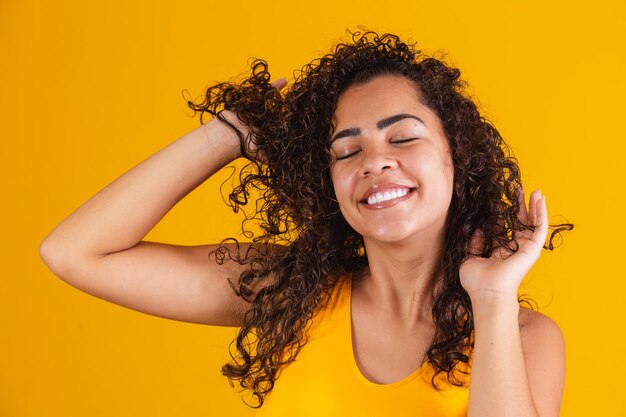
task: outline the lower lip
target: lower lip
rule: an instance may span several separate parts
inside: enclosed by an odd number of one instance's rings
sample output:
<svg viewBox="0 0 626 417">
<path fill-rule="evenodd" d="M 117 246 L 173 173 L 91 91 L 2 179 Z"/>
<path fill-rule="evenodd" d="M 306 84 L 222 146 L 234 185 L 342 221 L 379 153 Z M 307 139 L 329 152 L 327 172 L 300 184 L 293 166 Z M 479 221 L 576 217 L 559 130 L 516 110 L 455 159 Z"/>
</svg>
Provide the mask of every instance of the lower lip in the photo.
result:
<svg viewBox="0 0 626 417">
<path fill-rule="evenodd" d="M 365 208 L 371 210 L 376 210 L 391 207 L 400 203 L 411 197 L 415 189 L 410 189 L 408 193 L 404 196 L 374 204 L 360 203 Z"/>
</svg>

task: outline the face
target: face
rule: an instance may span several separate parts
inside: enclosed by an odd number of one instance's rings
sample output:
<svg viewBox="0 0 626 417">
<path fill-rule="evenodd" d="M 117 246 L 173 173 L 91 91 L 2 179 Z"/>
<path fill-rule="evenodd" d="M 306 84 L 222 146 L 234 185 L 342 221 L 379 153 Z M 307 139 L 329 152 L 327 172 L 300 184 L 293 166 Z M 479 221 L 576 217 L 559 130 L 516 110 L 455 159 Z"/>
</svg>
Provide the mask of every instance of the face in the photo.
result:
<svg viewBox="0 0 626 417">
<path fill-rule="evenodd" d="M 364 241 L 395 242 L 407 242 L 413 239 L 431 241 L 443 237 L 446 217 L 452 197 L 454 168 L 448 144 L 441 122 L 435 113 L 421 102 L 419 92 L 412 81 L 402 76 L 386 75 L 376 77 L 364 84 L 351 86 L 340 95 L 333 120 L 334 129 L 331 133 L 331 152 L 335 159 L 330 170 L 335 192 L 342 214 L 353 229 L 363 236 Z"/>
</svg>

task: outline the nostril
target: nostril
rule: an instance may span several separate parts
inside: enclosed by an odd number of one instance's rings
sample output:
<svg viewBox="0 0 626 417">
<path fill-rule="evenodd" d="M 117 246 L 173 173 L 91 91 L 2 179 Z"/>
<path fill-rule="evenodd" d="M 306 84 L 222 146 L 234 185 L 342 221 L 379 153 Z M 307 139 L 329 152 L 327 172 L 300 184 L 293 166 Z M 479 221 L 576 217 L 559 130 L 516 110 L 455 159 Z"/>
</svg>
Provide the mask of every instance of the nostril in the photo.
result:
<svg viewBox="0 0 626 417">
<path fill-rule="evenodd" d="M 382 166 L 378 169 L 373 169 L 369 168 L 365 170 L 362 171 L 362 174 L 365 175 L 369 175 L 375 173 L 380 173 L 386 170 L 388 170 L 392 169 L 392 166 L 390 165 L 385 165 L 383 166 Z"/>
<path fill-rule="evenodd" d="M 385 155 L 377 153 L 364 153 L 361 162 L 362 164 L 360 168 L 361 170 L 361 175 L 374 175 L 393 170 L 399 165 L 397 161 L 390 155 Z"/>
</svg>

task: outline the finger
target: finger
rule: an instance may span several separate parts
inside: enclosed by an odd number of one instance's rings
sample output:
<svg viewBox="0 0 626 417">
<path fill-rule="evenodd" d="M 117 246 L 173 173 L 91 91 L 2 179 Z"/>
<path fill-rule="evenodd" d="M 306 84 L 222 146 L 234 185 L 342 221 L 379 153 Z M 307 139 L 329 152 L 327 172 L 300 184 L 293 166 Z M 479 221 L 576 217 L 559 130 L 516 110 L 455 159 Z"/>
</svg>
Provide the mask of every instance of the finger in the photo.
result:
<svg viewBox="0 0 626 417">
<path fill-rule="evenodd" d="M 528 220 L 531 224 L 536 226 L 538 224 L 537 209 L 537 202 L 541 199 L 542 195 L 540 189 L 535 190 L 531 193 L 529 201 Z"/>
<path fill-rule="evenodd" d="M 519 214 L 521 222 L 527 225 L 536 226 L 538 223 L 536 206 L 542 195 L 540 188 L 531 192 L 529 199 L 528 208 L 526 208 L 523 194 L 519 195 L 520 207 Z M 516 240 L 523 239 L 532 239 L 533 234 L 533 230 L 526 230 L 522 231 L 519 231 L 514 234 Z"/>
<path fill-rule="evenodd" d="M 523 225 L 529 225 L 529 214 L 526 206 L 525 195 L 525 191 L 522 185 L 518 190 L 518 201 L 519 207 L 518 214 L 518 218 Z M 532 236 L 532 231 L 528 230 L 518 230 L 514 232 L 514 238 L 517 242 L 522 239 L 530 239 Z"/>
<path fill-rule="evenodd" d="M 282 77 L 272 82 L 271 85 L 279 90 L 285 87 L 287 83 L 287 81 L 285 77 Z"/>
<path fill-rule="evenodd" d="M 548 220 L 547 205 L 545 196 L 543 196 L 536 201 L 534 211 L 536 215 L 536 219 L 535 221 L 536 227 L 532 237 L 532 241 L 537 245 L 539 250 L 541 250 L 545 244 L 548 232 Z"/>
<path fill-rule="evenodd" d="M 541 197 L 541 189 L 535 190 L 530 194 L 528 208 L 526 216 L 526 220 L 525 224 L 537 227 L 538 222 L 537 217 L 537 209 L 536 211 L 537 202 Z M 523 243 L 520 241 L 524 239 L 528 240 L 532 240 L 535 232 L 532 230 L 525 230 L 516 234 L 515 236 L 519 243 Z"/>
<path fill-rule="evenodd" d="M 518 217 L 521 222 L 525 224 L 527 224 L 528 212 L 526 207 L 525 198 L 525 193 L 522 185 L 518 190 L 518 200 L 519 204 Z"/>
</svg>

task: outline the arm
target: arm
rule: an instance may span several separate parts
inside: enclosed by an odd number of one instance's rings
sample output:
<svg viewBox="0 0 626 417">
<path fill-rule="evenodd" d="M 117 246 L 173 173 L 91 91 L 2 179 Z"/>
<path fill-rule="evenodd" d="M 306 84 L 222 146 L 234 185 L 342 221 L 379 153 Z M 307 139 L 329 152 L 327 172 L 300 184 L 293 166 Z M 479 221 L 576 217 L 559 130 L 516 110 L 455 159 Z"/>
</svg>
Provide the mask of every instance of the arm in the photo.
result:
<svg viewBox="0 0 626 417">
<path fill-rule="evenodd" d="M 563 338 L 560 330 L 554 322 L 545 316 L 524 308 L 520 308 L 516 297 L 502 297 L 495 294 L 481 293 L 474 293 L 472 300 L 475 328 L 475 342 L 470 385 L 469 416 L 478 416 L 482 417 L 497 416 L 501 417 L 512 416 L 555 417 L 559 416 L 565 376 L 565 356 Z"/>
<path fill-rule="evenodd" d="M 530 195 L 529 209 L 527 213 L 523 192 L 520 195 L 520 219 L 523 223 L 537 225 L 534 231 L 515 232 L 515 239 L 519 245 L 519 250 L 510 256 L 501 248 L 494 250 L 490 258 L 471 256 L 461 266 L 461 282 L 471 298 L 474 318 L 475 340 L 470 380 L 468 413 L 469 417 L 554 417 L 559 415 L 564 382 L 564 347 L 562 335 L 557 325 L 543 315 L 520 308 L 517 299 L 517 290 L 524 277 L 538 258 L 546 238 L 548 225 L 546 202 L 538 190 Z M 481 253 L 484 243 L 481 232 L 477 231 L 470 245 L 470 253 Z"/>
<path fill-rule="evenodd" d="M 232 130 L 217 119 L 213 119 L 180 138 L 125 173 L 91 198 L 70 215 L 47 236 L 40 246 L 40 256 L 56 275 L 77 288 L 101 298 L 134 309 L 155 315 L 179 320 L 216 325 L 239 325 L 247 304 L 232 291 L 226 278 L 238 275 L 242 267 L 233 262 L 220 265 L 207 255 L 217 245 L 179 246 L 140 241 L 174 205 L 223 166 L 240 156 L 238 139 Z"/>
</svg>

